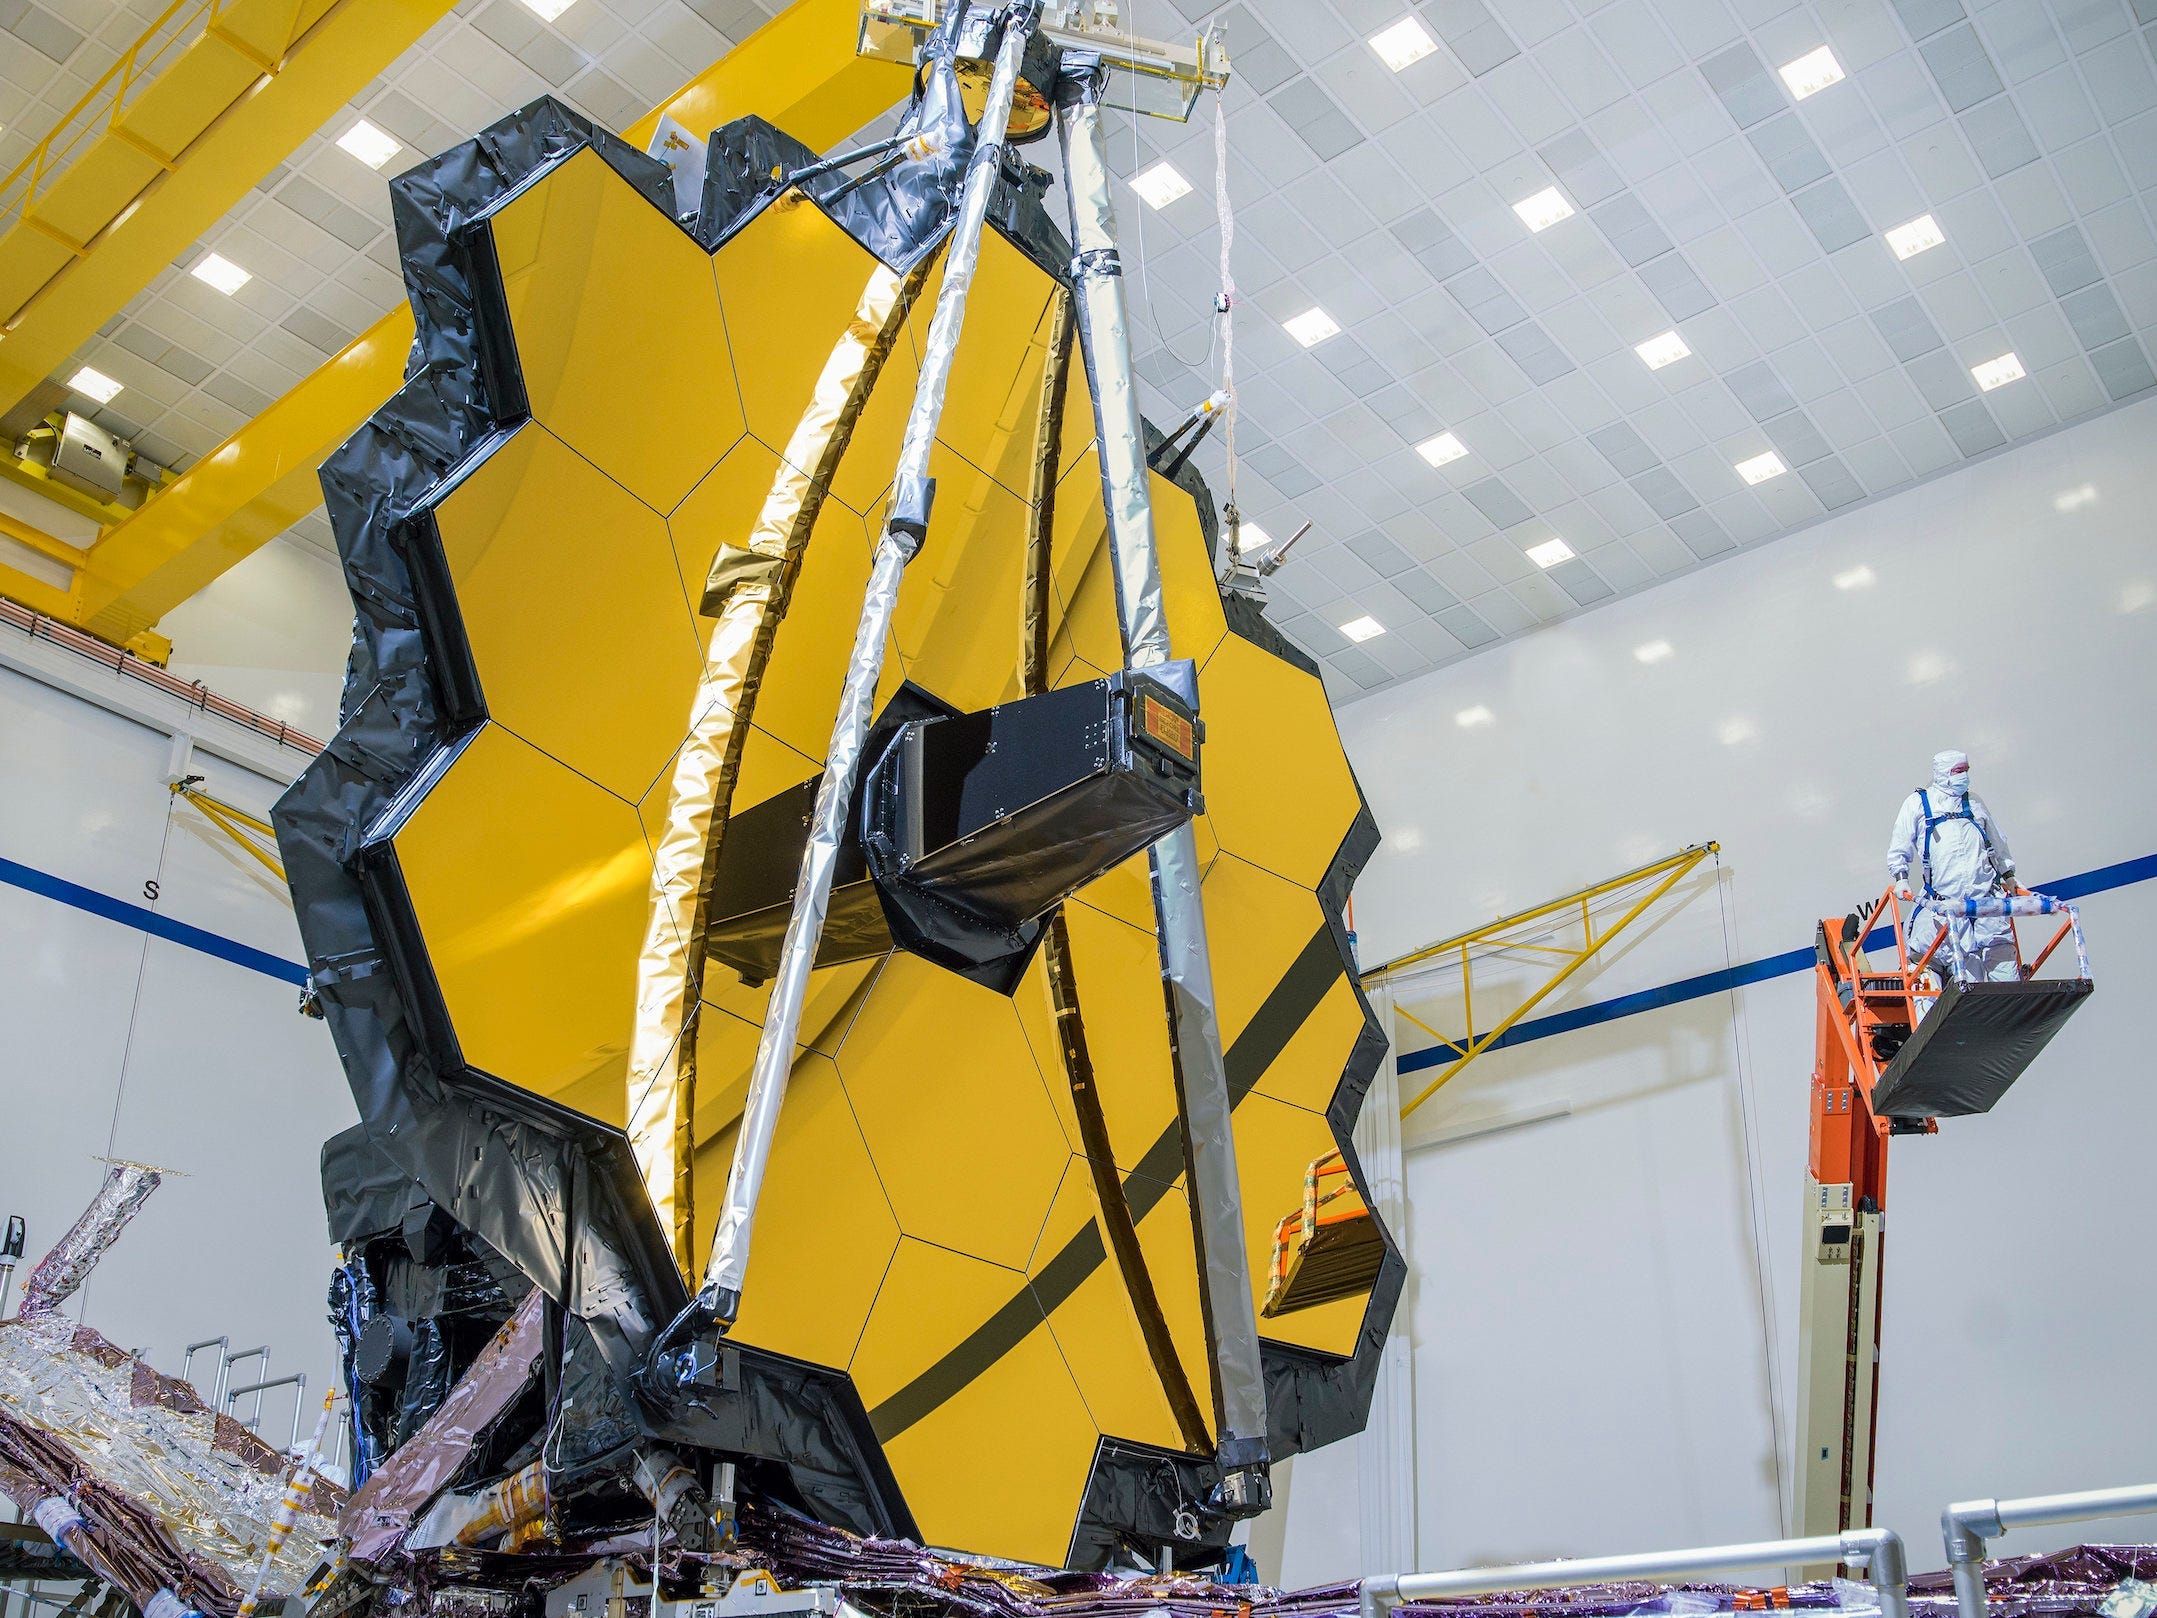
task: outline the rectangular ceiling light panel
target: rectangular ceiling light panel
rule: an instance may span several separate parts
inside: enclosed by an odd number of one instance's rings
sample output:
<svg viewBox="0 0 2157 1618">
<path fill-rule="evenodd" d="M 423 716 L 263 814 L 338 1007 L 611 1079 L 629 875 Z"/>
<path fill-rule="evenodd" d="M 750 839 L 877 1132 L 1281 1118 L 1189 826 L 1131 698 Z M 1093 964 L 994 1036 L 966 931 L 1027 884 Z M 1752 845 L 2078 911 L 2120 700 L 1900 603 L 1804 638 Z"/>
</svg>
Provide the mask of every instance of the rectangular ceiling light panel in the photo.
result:
<svg viewBox="0 0 2157 1618">
<path fill-rule="evenodd" d="M 1906 260 L 1944 242 L 1944 233 L 1929 213 L 1885 231 L 1885 238 L 1898 260 Z"/>
<path fill-rule="evenodd" d="M 335 142 L 339 147 L 371 169 L 380 170 L 403 149 L 401 143 L 367 120 L 361 118 Z"/>
<path fill-rule="evenodd" d="M 1152 208 L 1159 210 L 1192 193 L 1192 186 L 1171 163 L 1164 160 L 1156 163 L 1136 176 L 1131 183 L 1134 190 Z"/>
<path fill-rule="evenodd" d="M 1513 209 L 1531 232 L 1539 232 L 1573 215 L 1575 210 L 1563 194 L 1554 185 L 1513 204 Z"/>
<path fill-rule="evenodd" d="M 1842 80 L 1845 76 L 1830 47 L 1824 45 L 1780 67 L 1779 72 L 1794 100 L 1802 100 Z"/>
<path fill-rule="evenodd" d="M 1442 467 L 1466 456 L 1468 452 L 1461 440 L 1452 431 L 1445 431 L 1417 445 L 1417 452 L 1432 467 Z"/>
<path fill-rule="evenodd" d="M 1399 72 L 1434 53 L 1437 48 L 1436 42 L 1416 17 L 1411 14 L 1370 37 L 1369 43 L 1389 69 Z"/>
<path fill-rule="evenodd" d="M 1310 348 L 1338 334 L 1341 330 L 1339 324 L 1321 308 L 1314 307 L 1284 322 L 1284 329 L 1303 347 Z"/>
<path fill-rule="evenodd" d="M 1659 370 L 1690 355 L 1691 349 L 1674 330 L 1669 330 L 1637 345 L 1635 352 L 1651 370 Z"/>
</svg>

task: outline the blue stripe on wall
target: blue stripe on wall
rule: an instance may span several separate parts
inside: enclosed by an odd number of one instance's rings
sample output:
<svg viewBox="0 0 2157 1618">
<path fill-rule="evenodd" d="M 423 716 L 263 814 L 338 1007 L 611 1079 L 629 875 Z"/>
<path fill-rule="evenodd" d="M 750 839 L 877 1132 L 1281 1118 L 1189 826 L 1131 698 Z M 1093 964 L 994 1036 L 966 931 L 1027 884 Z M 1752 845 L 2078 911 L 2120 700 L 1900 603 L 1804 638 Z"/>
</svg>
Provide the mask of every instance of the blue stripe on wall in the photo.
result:
<svg viewBox="0 0 2157 1618">
<path fill-rule="evenodd" d="M 308 975 L 305 967 L 239 942 L 0 857 L 0 881 L 22 889 L 294 985 L 304 984 Z"/>
<path fill-rule="evenodd" d="M 1744 964 L 1543 1017 L 1523 1020 L 1490 1044 L 1489 1049 L 1504 1049 L 1812 969 L 1816 956 L 1809 945 Z M 2076 899 L 2157 878 L 2157 854 L 2098 868 L 2060 881 L 2036 885 L 2036 891 L 2066 899 Z M 1400 1055 L 1396 1067 L 1408 1074 L 1443 1065 L 1458 1058 L 1458 1051 L 1443 1044 Z M 1866 949 L 1881 949 L 1892 943 L 1892 928 L 1879 928 L 1865 938 Z"/>
<path fill-rule="evenodd" d="M 307 968 L 239 942 L 0 857 L 0 881 L 298 986 L 306 982 Z M 1489 1048 L 1500 1049 L 1574 1031 L 1810 969 L 1814 956 L 1810 946 L 1517 1024 Z M 2038 891 L 2071 900 L 2157 878 L 2157 853 L 2038 886 Z M 1405 1073 L 1441 1065 L 1450 1058 L 1444 1045 L 1404 1054 L 1397 1065 Z M 1882 948 L 1892 935 L 1883 927 L 1866 938 L 1867 948 Z"/>
</svg>

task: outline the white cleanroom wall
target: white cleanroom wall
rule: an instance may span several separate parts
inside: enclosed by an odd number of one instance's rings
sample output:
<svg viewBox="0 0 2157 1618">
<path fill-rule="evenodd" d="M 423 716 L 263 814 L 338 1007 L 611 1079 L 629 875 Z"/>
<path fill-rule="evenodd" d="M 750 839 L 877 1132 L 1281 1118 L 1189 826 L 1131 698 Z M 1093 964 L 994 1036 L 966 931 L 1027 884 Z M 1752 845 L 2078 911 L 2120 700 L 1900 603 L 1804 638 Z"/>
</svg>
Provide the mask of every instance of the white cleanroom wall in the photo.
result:
<svg viewBox="0 0 2157 1618">
<path fill-rule="evenodd" d="M 352 639 L 352 608 L 340 564 L 319 550 L 290 538 L 279 538 L 251 554 L 165 616 L 157 627 L 173 641 L 171 672 L 324 740 L 334 733 L 343 674 Z"/>
<path fill-rule="evenodd" d="M 312 1401 L 328 1386 L 336 1365 L 324 1300 L 332 1257 L 319 1195 L 319 1145 L 356 1116 L 324 1023 L 299 1015 L 297 986 L 217 953 L 227 943 L 293 964 L 302 958 L 296 926 L 281 883 L 167 789 L 176 769 L 204 775 L 204 791 L 262 815 L 284 784 L 10 667 L 0 667 L 0 852 L 12 879 L 0 884 L 0 1027 L 0 1215 L 22 1214 L 29 1229 L 22 1278 L 95 1194 L 107 1155 L 172 1170 L 69 1308 L 78 1318 L 163 1371 L 178 1373 L 185 1343 L 229 1335 L 235 1349 L 269 1345 L 271 1377 L 303 1371 Z M 208 949 L 175 942 L 40 890 L 41 880 L 88 892 L 212 934 Z M 290 1436 L 292 1389 L 271 1394 L 261 1430 L 275 1444 Z M 256 1379 L 253 1363 L 235 1369 L 235 1382 Z"/>
<path fill-rule="evenodd" d="M 1386 841 L 1356 890 L 1362 956 L 1372 962 L 1709 838 L 1723 851 L 1601 962 L 1536 1009 L 1543 1016 L 1809 947 L 1816 923 L 1879 891 L 1892 814 L 1941 747 L 1964 749 L 2030 883 L 2157 854 L 2157 460 L 2157 403 L 2142 402 L 1349 705 L 1340 723 Z M 1782 1529 L 1793 1459 L 1799 1213 L 1813 1039 L 1813 983 L 1801 971 L 1494 1052 L 1408 1121 L 1406 1156 L 1417 1546 L 1421 1566 L 1764 1537 Z M 2157 1452 L 2149 1345 L 2157 1339 L 2157 1203 L 2148 1190 L 2157 1090 L 2149 1081 L 2146 987 L 2157 973 L 2157 882 L 2098 893 L 2083 904 L 2098 992 L 1995 1111 L 1893 1146 L 1877 1477 L 1880 1520 L 1908 1537 L 1917 1566 L 1939 1565 L 1937 1512 L 1949 1499 L 2102 1486 L 2144 1479 Z M 1341 1533 L 1315 1457 L 1297 1462 L 1280 1574 L 1297 1581 L 1357 1571 L 1358 1537 Z M 2010 1534 L 1995 1553 L 2154 1531 L 2145 1520 Z M 1442 976 L 1401 990 L 1401 1004 L 1455 1032 L 1460 1002 Z M 1477 975 L 1479 1027 L 1526 991 L 1528 967 Z"/>
</svg>

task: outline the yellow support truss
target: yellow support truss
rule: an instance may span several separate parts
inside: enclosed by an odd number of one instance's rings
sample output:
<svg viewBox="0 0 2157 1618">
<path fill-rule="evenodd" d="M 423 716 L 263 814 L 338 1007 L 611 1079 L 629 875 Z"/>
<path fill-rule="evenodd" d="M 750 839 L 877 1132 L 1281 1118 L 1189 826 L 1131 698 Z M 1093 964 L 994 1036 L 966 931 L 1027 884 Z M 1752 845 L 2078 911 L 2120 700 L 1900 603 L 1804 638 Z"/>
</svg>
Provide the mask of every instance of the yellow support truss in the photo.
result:
<svg viewBox="0 0 2157 1618">
<path fill-rule="evenodd" d="M 213 826 L 264 867 L 282 883 L 286 880 L 286 873 L 276 853 L 274 828 L 266 821 L 202 791 L 194 784 L 200 777 L 189 776 L 171 783 L 169 790 L 176 797 L 192 805 Z"/>
<path fill-rule="evenodd" d="M 1366 988 L 1410 969 L 1458 956 L 1466 1033 L 1451 1039 L 1399 1006 L 1400 1014 L 1456 1056 L 1401 1108 L 1405 1118 L 1470 1065 L 1704 861 L 1719 853 L 1718 842 L 1689 846 L 1672 855 L 1421 948 L 1377 966 L 1361 975 Z M 1473 965 L 1478 954 L 1526 952 L 1550 957 L 1555 964 L 1551 975 L 1496 1024 L 1478 1033 L 1474 1012 Z M 1641 887 L 1648 885 L 1615 919 L 1598 928 L 1597 904 Z M 1576 923 L 1582 932 L 1578 946 L 1545 941 Z"/>
</svg>

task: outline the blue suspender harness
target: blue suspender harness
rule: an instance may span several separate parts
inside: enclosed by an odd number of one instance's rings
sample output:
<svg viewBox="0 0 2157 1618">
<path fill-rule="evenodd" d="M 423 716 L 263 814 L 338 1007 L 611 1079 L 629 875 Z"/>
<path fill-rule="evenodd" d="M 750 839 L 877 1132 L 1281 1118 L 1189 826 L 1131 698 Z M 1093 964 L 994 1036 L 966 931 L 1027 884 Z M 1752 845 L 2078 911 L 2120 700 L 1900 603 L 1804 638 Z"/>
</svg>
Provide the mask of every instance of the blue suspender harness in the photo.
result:
<svg viewBox="0 0 2157 1618">
<path fill-rule="evenodd" d="M 1937 901 L 1938 896 L 1933 886 L 1930 855 L 1935 827 L 1945 821 L 1961 819 L 1970 821 L 1978 830 L 1988 857 L 1994 857 L 1988 834 L 1970 806 L 1970 800 L 1966 794 L 1961 799 L 1961 808 L 1942 814 L 1934 815 L 1927 790 L 1922 788 L 1916 790 L 1924 825 L 1920 862 L 1924 883 L 1924 898 Z"/>
</svg>

